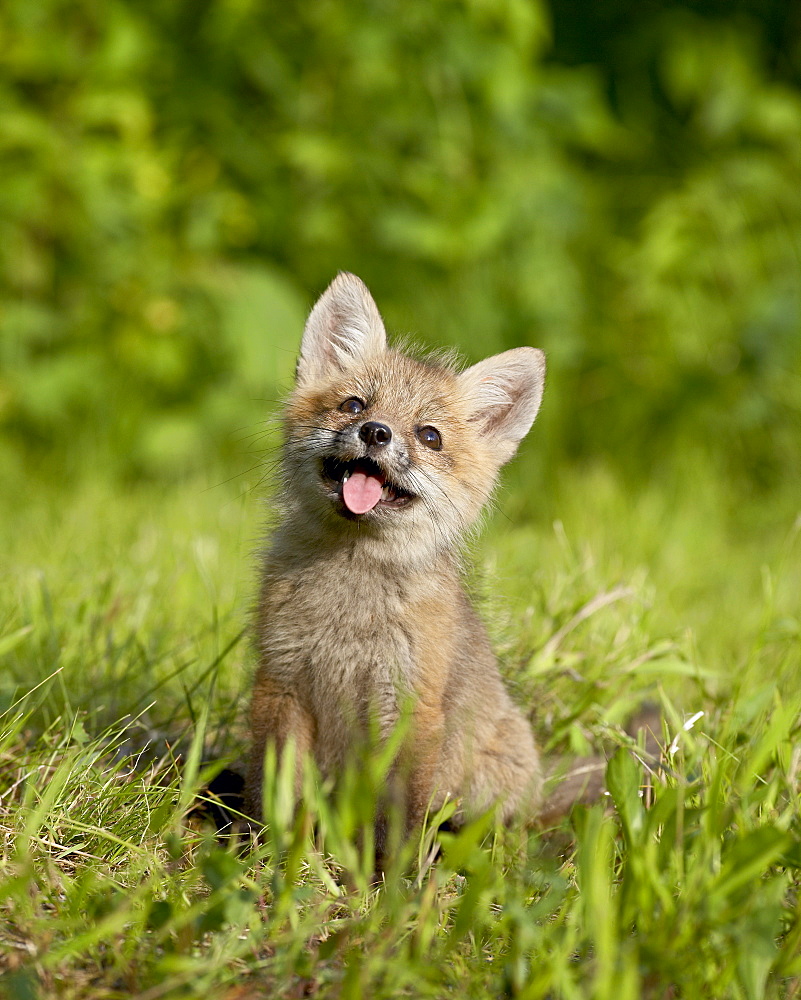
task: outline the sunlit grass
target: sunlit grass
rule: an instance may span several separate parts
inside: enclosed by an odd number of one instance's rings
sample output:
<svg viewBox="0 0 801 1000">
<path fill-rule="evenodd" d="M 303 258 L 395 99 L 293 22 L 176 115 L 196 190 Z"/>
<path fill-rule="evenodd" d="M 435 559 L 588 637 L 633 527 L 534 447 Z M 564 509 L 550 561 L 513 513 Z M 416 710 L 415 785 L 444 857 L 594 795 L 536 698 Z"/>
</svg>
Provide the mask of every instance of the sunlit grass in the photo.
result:
<svg viewBox="0 0 801 1000">
<path fill-rule="evenodd" d="M 69 497 L 49 493 L 3 522 L 6 581 L 0 596 L 0 901 L 0 988 L 11 997 L 443 996 L 586 997 L 793 997 L 801 970 L 795 879 L 801 860 L 797 743 L 801 695 L 798 531 L 793 496 L 774 497 L 771 524 L 709 477 L 682 501 L 660 484 L 631 497 L 612 477 L 598 471 L 563 473 L 535 521 L 514 491 L 501 498 L 501 511 L 476 549 L 474 584 L 508 680 L 549 752 L 561 756 L 601 749 L 610 755 L 609 800 L 578 812 L 558 833 L 505 834 L 482 822 L 442 839 L 442 857 L 430 864 L 431 831 L 406 849 L 380 888 L 373 885 L 370 853 L 355 849 L 382 778 L 379 760 L 352 776 L 336 808 L 310 773 L 302 812 L 291 811 L 279 773 L 268 790 L 269 832 L 247 851 L 219 841 L 192 809 L 208 778 L 226 761 L 236 767 L 246 743 L 244 716 L 252 662 L 246 630 L 263 509 L 247 482 L 136 488 L 125 494 L 96 482 Z M 622 726 L 644 700 L 661 707 L 662 765 L 631 751 Z"/>
</svg>

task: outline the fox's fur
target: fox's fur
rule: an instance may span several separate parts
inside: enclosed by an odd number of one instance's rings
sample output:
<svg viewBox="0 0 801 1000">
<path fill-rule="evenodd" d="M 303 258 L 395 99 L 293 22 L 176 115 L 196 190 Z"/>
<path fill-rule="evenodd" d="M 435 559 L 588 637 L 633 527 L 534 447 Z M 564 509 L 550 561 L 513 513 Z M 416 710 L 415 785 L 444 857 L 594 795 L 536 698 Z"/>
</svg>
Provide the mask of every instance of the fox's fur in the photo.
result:
<svg viewBox="0 0 801 1000">
<path fill-rule="evenodd" d="M 450 796 L 459 802 L 457 820 L 496 807 L 502 820 L 532 819 L 539 808 L 542 784 L 540 761 L 528 720 L 507 694 L 485 630 L 462 587 L 460 561 L 461 545 L 492 493 L 500 467 L 511 458 L 536 417 L 542 397 L 545 369 L 544 353 L 528 346 L 508 351 L 461 371 L 452 359 L 418 359 L 388 346 L 381 316 L 366 286 L 352 274 L 339 274 L 314 306 L 303 333 L 295 386 L 285 410 L 281 518 L 264 555 L 257 615 L 258 664 L 251 707 L 252 748 L 247 783 L 250 812 L 259 819 L 264 755 L 270 743 L 280 752 L 291 738 L 297 757 L 299 792 L 302 755 L 310 753 L 323 773 L 334 778 L 365 745 L 370 726 L 386 737 L 397 723 L 404 705 L 411 705 L 412 723 L 394 779 L 401 785 L 407 828 L 411 830 Z"/>
</svg>

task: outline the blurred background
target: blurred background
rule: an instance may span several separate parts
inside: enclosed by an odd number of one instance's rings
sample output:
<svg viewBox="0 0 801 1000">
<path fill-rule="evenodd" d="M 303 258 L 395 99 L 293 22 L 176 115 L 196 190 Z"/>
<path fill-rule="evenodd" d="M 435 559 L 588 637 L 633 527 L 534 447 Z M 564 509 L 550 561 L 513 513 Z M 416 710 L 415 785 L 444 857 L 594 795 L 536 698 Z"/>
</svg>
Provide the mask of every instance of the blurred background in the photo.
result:
<svg viewBox="0 0 801 1000">
<path fill-rule="evenodd" d="M 0 17 L 0 470 L 8 491 L 21 498 L 34 477 L 56 478 L 62 487 L 89 473 L 127 484 L 144 479 L 171 480 L 213 465 L 237 474 L 247 462 L 241 429 L 255 429 L 287 387 L 306 310 L 338 269 L 355 270 L 373 290 L 389 326 L 432 344 L 457 345 L 469 360 L 522 343 L 542 346 L 549 355 L 550 379 L 537 448 L 527 450 L 522 475 L 546 475 L 565 463 L 602 463 L 632 483 L 670 469 L 709 467 L 736 487 L 765 492 L 801 475 L 801 7 L 778 0 L 687 0 L 683 3 L 460 0 L 285 3 L 268 0 L 108 0 L 5 0 Z"/>
</svg>

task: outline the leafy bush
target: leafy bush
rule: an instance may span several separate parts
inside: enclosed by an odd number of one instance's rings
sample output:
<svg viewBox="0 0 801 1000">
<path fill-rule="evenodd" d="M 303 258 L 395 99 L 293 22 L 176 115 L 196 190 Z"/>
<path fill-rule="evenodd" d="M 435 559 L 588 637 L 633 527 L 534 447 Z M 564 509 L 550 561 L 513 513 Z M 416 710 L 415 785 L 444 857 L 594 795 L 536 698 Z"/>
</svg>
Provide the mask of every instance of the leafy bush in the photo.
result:
<svg viewBox="0 0 801 1000">
<path fill-rule="evenodd" d="M 775 83 L 749 23 L 696 18 L 678 12 L 641 14 L 626 49 L 624 27 L 609 21 L 630 72 L 628 89 L 609 97 L 602 70 L 550 60 L 549 16 L 541 0 L 449 0 L 413 5 L 381 0 L 352 5 L 336 0 L 304 5 L 116 1 L 104 4 L 9 0 L 0 13 L 0 148 L 4 162 L 0 192 L 0 451 L 8 465 L 39 456 L 64 471 L 95 454 L 114 475 L 170 475 L 232 450 L 237 429 L 257 423 L 288 379 L 306 305 L 339 268 L 355 270 L 370 283 L 392 326 L 460 347 L 471 357 L 530 341 L 549 350 L 553 390 L 545 411 L 548 456 L 605 454 L 636 472 L 691 446 L 763 482 L 801 469 L 799 278 L 801 99 L 791 82 Z"/>
</svg>

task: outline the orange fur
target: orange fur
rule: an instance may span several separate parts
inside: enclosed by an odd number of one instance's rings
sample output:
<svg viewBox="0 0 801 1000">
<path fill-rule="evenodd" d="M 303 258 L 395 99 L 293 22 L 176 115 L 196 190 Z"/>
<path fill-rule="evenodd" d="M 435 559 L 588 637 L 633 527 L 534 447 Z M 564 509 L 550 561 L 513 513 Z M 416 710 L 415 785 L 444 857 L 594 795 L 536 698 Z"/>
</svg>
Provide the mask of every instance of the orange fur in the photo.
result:
<svg viewBox="0 0 801 1000">
<path fill-rule="evenodd" d="M 403 705 L 412 702 L 412 724 L 397 770 L 410 831 L 450 796 L 458 801 L 457 820 L 496 806 L 504 820 L 535 817 L 542 783 L 538 753 L 527 720 L 505 691 L 486 633 L 462 588 L 459 549 L 492 492 L 500 466 L 511 457 L 537 414 L 545 375 L 543 354 L 529 347 L 510 351 L 461 372 L 450 360 L 421 360 L 387 347 L 382 320 L 366 288 L 357 277 L 342 274 L 332 283 L 312 310 L 304 332 L 295 389 L 285 410 L 281 520 L 264 555 L 257 621 L 259 657 L 251 710 L 252 748 L 247 790 L 251 812 L 259 818 L 262 764 L 267 745 L 274 742 L 279 752 L 291 736 L 300 751 L 311 753 L 324 774 L 335 777 L 364 746 L 371 723 L 383 738 L 398 722 Z M 383 489 L 380 500 L 365 513 L 353 513 L 345 496 L 345 482 L 354 474 Z"/>
</svg>

